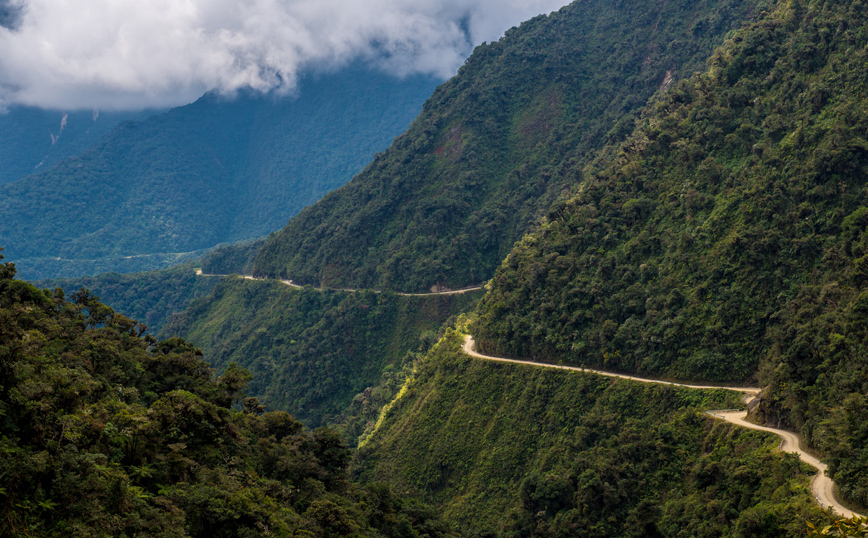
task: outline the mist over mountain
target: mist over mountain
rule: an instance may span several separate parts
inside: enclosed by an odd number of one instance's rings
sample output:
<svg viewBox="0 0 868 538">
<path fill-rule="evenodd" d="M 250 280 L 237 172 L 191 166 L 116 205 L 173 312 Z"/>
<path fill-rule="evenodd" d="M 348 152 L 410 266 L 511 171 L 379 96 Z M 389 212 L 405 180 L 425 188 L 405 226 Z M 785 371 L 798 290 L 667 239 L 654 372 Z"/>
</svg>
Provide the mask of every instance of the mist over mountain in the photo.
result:
<svg viewBox="0 0 868 538">
<path fill-rule="evenodd" d="M 0 3 L 0 107 L 4 103 L 66 109 L 126 109 L 185 105 L 212 88 L 225 95 L 244 90 L 293 92 L 303 72 L 336 70 L 358 61 L 394 75 L 426 74 L 444 79 L 455 73 L 476 44 L 499 38 L 506 29 L 540 13 L 546 13 L 563 5 L 563 0 L 508 1 L 478 0 L 384 0 L 346 1 L 196 0 L 182 2 L 89 0 L 85 2 L 58 2 L 54 0 L 17 0 Z"/>
</svg>

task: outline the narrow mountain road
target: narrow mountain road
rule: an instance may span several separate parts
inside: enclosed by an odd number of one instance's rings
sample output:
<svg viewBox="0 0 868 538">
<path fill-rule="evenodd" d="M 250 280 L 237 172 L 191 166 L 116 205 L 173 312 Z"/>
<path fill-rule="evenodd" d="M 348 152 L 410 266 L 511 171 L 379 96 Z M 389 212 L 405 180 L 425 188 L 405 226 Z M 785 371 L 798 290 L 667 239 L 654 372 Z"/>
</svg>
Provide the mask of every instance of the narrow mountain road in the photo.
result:
<svg viewBox="0 0 868 538">
<path fill-rule="evenodd" d="M 415 296 L 422 297 L 426 296 L 453 295 L 461 294 L 482 289 L 482 286 L 466 288 L 458 290 L 452 290 L 441 292 L 419 293 L 409 293 L 397 292 L 396 295 L 407 296 Z M 301 289 L 303 286 L 296 284 L 291 280 L 281 280 L 258 277 L 247 275 L 238 275 L 245 279 L 260 281 L 275 280 L 288 286 Z M 196 275 L 206 277 L 225 277 L 231 275 L 213 274 L 204 274 L 201 269 L 196 269 Z M 327 288 L 336 291 L 354 292 L 363 291 L 358 289 L 340 288 Z M 381 290 L 371 290 L 377 293 L 381 293 Z M 325 288 L 317 288 L 316 289 L 322 290 Z"/>
<path fill-rule="evenodd" d="M 757 425 L 746 421 L 747 411 L 727 411 L 725 412 L 709 412 L 714 416 L 721 418 L 731 423 L 755 430 L 764 431 L 776 434 L 782 438 L 780 450 L 786 452 L 797 454 L 800 459 L 818 470 L 817 474 L 812 478 L 811 485 L 812 492 L 819 504 L 846 518 L 862 515 L 852 511 L 840 504 L 835 497 L 835 486 L 833 480 L 826 475 L 827 465 L 821 462 L 815 457 L 801 449 L 799 439 L 795 434 L 782 430 Z"/>
<path fill-rule="evenodd" d="M 714 385 L 693 385 L 660 380 L 649 379 L 580 367 L 557 365 L 522 360 L 501 358 L 484 355 L 475 351 L 475 342 L 471 336 L 467 334 L 463 347 L 463 351 L 468 355 L 486 360 L 553 368 L 586 372 L 604 376 L 625 379 L 645 383 L 662 384 L 697 389 L 726 389 L 744 393 L 748 395 L 755 396 L 762 390 L 754 387 L 737 387 Z"/>
<path fill-rule="evenodd" d="M 780 450 L 797 454 L 800 459 L 818 470 L 811 482 L 812 493 L 821 506 L 832 509 L 835 513 L 843 517 L 863 516 L 843 506 L 835 499 L 835 484 L 826 474 L 827 466 L 811 455 L 801 449 L 798 437 L 794 434 L 786 431 L 754 424 L 746 421 L 747 411 L 708 411 L 710 415 L 724 420 L 733 424 L 751 429 L 773 433 L 782 438 Z M 693 385 L 650 379 L 579 367 L 557 365 L 483 355 L 475 351 L 475 343 L 471 335 L 466 335 L 462 350 L 468 355 L 485 360 L 585 372 L 604 376 L 625 379 L 645 383 L 662 384 L 697 389 L 725 389 L 744 393 L 747 401 L 754 399 L 762 389 L 751 387 L 738 387 L 714 385 Z"/>
</svg>

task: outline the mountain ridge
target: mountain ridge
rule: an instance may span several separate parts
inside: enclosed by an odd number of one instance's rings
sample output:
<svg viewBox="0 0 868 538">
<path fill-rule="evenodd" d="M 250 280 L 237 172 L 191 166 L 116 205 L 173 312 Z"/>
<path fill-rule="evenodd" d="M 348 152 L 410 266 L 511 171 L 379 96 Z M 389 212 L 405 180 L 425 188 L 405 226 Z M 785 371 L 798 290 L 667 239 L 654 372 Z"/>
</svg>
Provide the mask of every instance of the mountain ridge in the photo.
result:
<svg viewBox="0 0 868 538">
<path fill-rule="evenodd" d="M 661 84 L 697 71 L 725 33 L 760 11 L 765 2 L 636 3 L 613 5 L 587 0 L 573 3 L 550 15 L 537 17 L 507 32 L 500 41 L 478 47 L 453 79 L 437 89 L 412 127 L 350 183 L 299 214 L 283 230 L 268 239 L 252 263 L 254 273 L 319 286 L 353 288 L 365 287 L 407 292 L 425 291 L 434 286 L 463 287 L 487 280 L 510 249 L 556 199 L 581 183 L 576 167 L 564 163 L 582 162 L 608 140 L 617 140 L 629 133 L 636 115 Z"/>
<path fill-rule="evenodd" d="M 144 268 L 176 260 L 171 256 L 145 258 L 146 254 L 200 251 L 223 243 L 259 237 L 284 224 L 293 214 L 351 178 L 375 152 L 388 144 L 410 121 L 437 81 L 427 77 L 396 78 L 358 68 L 336 73 L 303 78 L 297 99 L 242 93 L 232 99 L 209 93 L 194 103 L 139 122 L 125 122 L 90 150 L 61 162 L 52 169 L 0 187 L 0 241 L 29 278 L 76 276 L 89 265 L 95 270 L 137 269 L 129 260 L 141 255 Z M 106 259 L 101 265 L 89 259 Z"/>
</svg>

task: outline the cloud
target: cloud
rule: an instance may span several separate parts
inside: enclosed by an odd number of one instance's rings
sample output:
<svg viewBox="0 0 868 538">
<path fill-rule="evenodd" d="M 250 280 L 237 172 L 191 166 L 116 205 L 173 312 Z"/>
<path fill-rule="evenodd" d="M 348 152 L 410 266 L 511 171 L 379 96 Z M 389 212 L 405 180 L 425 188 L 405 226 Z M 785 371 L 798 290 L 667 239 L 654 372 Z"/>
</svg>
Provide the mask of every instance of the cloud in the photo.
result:
<svg viewBox="0 0 868 538">
<path fill-rule="evenodd" d="M 0 0 L 0 105 L 15 103 L 51 108 L 136 108 L 186 104 L 211 88 L 228 92 L 247 87 L 263 91 L 291 91 L 301 71 L 336 68 L 354 61 L 366 61 L 398 75 L 424 73 L 446 78 L 455 73 L 475 44 L 496 40 L 509 28 L 536 15 L 558 9 L 566 0 L 93 0 Z"/>
</svg>

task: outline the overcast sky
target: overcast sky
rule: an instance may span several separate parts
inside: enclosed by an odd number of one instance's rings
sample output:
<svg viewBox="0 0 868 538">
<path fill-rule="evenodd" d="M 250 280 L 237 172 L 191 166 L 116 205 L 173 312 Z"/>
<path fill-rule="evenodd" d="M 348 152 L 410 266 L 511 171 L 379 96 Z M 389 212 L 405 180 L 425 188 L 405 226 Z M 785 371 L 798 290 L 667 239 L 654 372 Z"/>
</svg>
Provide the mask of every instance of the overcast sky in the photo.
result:
<svg viewBox="0 0 868 538">
<path fill-rule="evenodd" d="M 227 92 L 246 86 L 265 91 L 274 88 L 292 89 L 299 71 L 342 65 L 362 58 L 396 74 L 429 73 L 445 79 L 454 74 L 475 45 L 500 38 L 505 30 L 540 13 L 548 13 L 568 3 L 564 0 L 0 0 L 0 106 L 16 103 L 55 108 L 135 108 L 179 105 L 191 102 L 207 90 L 217 88 Z"/>
</svg>

